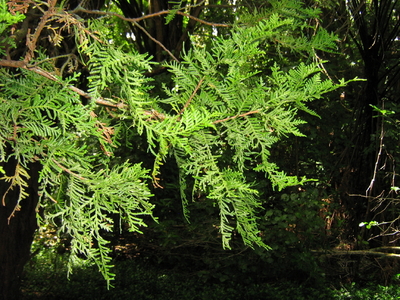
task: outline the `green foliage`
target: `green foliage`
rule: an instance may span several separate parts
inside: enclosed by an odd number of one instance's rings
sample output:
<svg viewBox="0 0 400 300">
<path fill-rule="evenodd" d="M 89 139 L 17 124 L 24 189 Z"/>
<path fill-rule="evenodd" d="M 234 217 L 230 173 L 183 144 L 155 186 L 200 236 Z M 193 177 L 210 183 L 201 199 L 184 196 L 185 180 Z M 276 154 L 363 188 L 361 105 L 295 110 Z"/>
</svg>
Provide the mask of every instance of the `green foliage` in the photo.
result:
<svg viewBox="0 0 400 300">
<path fill-rule="evenodd" d="M 175 84 L 173 89 L 164 90 L 169 97 L 165 99 L 156 99 L 163 108 L 143 92 L 143 83 L 135 75 L 147 66 L 137 60 L 137 56 L 123 53 L 111 47 L 99 45 L 94 39 L 91 43 L 83 43 L 82 51 L 90 57 L 89 66 L 92 71 L 90 82 L 93 97 L 98 97 L 117 87 L 121 97 L 128 104 L 133 124 L 139 134 L 145 133 L 149 149 L 155 156 L 152 174 L 154 182 L 158 185 L 160 167 L 169 154 L 173 154 L 179 167 L 183 202 L 187 204 L 186 180 L 189 176 L 194 179 L 191 194 L 202 194 L 216 203 L 220 210 L 220 229 L 224 247 L 229 249 L 229 241 L 234 227 L 238 230 L 246 244 L 266 247 L 259 238 L 256 224 L 255 211 L 260 206 L 256 192 L 242 171 L 250 169 L 259 172 L 264 172 L 276 187 L 282 190 L 285 186 L 300 184 L 306 180 L 286 175 L 278 170 L 277 166 L 269 160 L 269 148 L 282 136 L 291 134 L 302 136 L 296 126 L 304 122 L 295 119 L 296 110 L 301 109 L 312 113 L 303 103 L 320 97 L 338 86 L 327 80 L 321 80 L 317 63 L 307 66 L 303 64 L 287 73 L 282 72 L 276 65 L 272 70 L 272 75 L 264 79 L 253 66 L 264 52 L 261 45 L 269 40 L 286 31 L 285 25 L 295 23 L 288 19 L 280 19 L 276 14 L 252 27 L 236 28 L 229 39 L 217 38 L 213 44 L 211 53 L 203 48 L 197 48 L 184 55 L 182 63 L 172 63 L 168 65 Z M 227 153 L 232 153 L 232 162 L 227 159 Z M 120 74 L 119 78 L 115 78 L 114 74 Z"/>
<path fill-rule="evenodd" d="M 180 9 L 182 9 L 182 1 L 169 1 L 169 5 L 174 4 L 172 10 L 171 8 L 170 12 L 165 19 L 165 23 L 168 24 L 173 20 L 176 15 L 176 12 Z"/>
<path fill-rule="evenodd" d="M 144 226 L 143 216 L 152 214 L 153 206 L 150 202 L 150 177 L 155 187 L 161 187 L 162 167 L 172 157 L 178 168 L 179 184 L 186 217 L 190 200 L 205 199 L 218 207 L 219 215 L 218 227 L 224 248 L 229 248 L 233 233 L 239 233 L 245 245 L 269 249 L 258 228 L 258 215 L 264 201 L 260 196 L 254 174 L 269 180 L 274 188 L 281 190 L 289 186 L 303 184 L 307 179 L 287 175 L 271 160 L 270 151 L 276 142 L 288 136 L 303 136 L 298 127 L 303 121 L 296 116 L 299 110 L 316 115 L 306 104 L 347 83 L 341 80 L 339 84 L 321 78 L 319 63 L 298 63 L 287 72 L 276 64 L 264 66 L 263 60 L 268 54 L 268 45 L 272 43 L 281 55 L 288 49 L 312 56 L 315 50 L 329 50 L 333 48 L 335 36 L 317 32 L 310 38 L 292 36 L 292 32 L 300 32 L 306 27 L 305 18 L 289 17 L 272 12 L 269 18 L 255 23 L 235 26 L 227 37 L 217 37 L 210 44 L 210 49 L 196 47 L 184 54 L 181 61 L 165 64 L 172 76 L 172 88 L 165 87 L 166 98 L 152 94 L 148 79 L 142 74 L 152 68 L 147 57 L 110 43 L 102 34 L 110 20 L 102 19 L 90 21 L 87 26 L 75 19 L 70 23 L 75 27 L 76 41 L 81 57 L 89 71 L 89 105 L 82 105 L 79 96 L 71 90 L 79 75 L 75 73 L 69 78 L 44 79 L 31 71 L 23 70 L 19 73 L 13 73 L 2 69 L 0 83 L 2 94 L 0 112 L 0 157 L 2 163 L 7 163 L 12 156 L 17 162 L 15 173 L 2 178 L 11 188 L 19 187 L 20 194 L 18 202 L 28 198 L 26 192 L 29 163 L 35 162 L 41 165 L 39 180 L 40 205 L 46 208 L 44 221 L 56 223 L 62 231 L 71 235 L 71 262 L 81 256 L 93 260 L 108 281 L 114 278 L 111 268 L 110 250 L 103 234 L 112 230 L 113 221 L 110 214 L 119 214 L 132 231 L 140 232 L 140 226 Z M 144 146 L 153 156 L 153 166 L 151 172 L 140 164 L 131 164 L 123 157 L 113 157 L 113 150 L 121 140 L 127 139 L 144 141 Z M 36 64 L 49 72 L 55 71 L 53 66 L 37 59 Z M 114 112 L 96 106 L 105 102 L 119 110 Z M 132 140 L 125 152 L 139 151 Z M 48 54 L 38 51 L 41 58 Z"/>
<path fill-rule="evenodd" d="M 306 191 L 299 192 L 285 193 L 275 196 L 271 196 L 267 204 L 269 206 L 265 213 L 263 225 L 267 228 L 276 228 L 272 231 L 265 230 L 266 240 L 273 244 L 277 244 L 276 249 L 283 248 L 278 244 L 297 244 L 301 240 L 304 247 L 317 247 L 320 242 L 316 240 L 316 236 L 321 236 L 324 229 L 324 222 L 318 215 L 323 206 L 322 196 L 320 195 L 321 191 L 319 189 L 309 185 Z M 313 235 L 315 240 L 310 240 Z M 309 243 L 317 243 L 311 246 Z M 283 234 L 284 236 L 279 236 Z"/>
<path fill-rule="evenodd" d="M 111 230 L 112 221 L 109 214 L 118 213 L 133 231 L 140 231 L 139 227 L 145 225 L 142 219 L 143 215 L 151 215 L 152 205 L 148 201 L 151 196 L 146 181 L 149 173 L 138 164 L 133 165 L 127 162 L 111 167 L 110 155 L 113 143 L 110 137 L 111 127 L 106 126 L 92 111 L 93 106 L 82 106 L 79 97 L 68 88 L 76 78 L 70 78 L 58 83 L 48 80 L 32 72 L 24 71 L 16 75 L 1 68 L 0 82 L 2 93 L 0 111 L 1 117 L 0 152 L 1 162 L 6 163 L 12 159 L 16 161 L 15 172 L 1 177 L 11 189 L 19 187 L 19 197 L 13 213 L 19 209 L 19 203 L 29 196 L 26 191 L 29 177 L 28 171 L 30 162 L 41 163 L 39 178 L 39 194 L 42 200 L 40 205 L 45 207 L 45 221 L 60 224 L 60 229 L 73 237 L 71 248 L 71 260 L 83 255 L 87 258 L 96 262 L 100 270 L 108 281 L 114 276 L 110 271 L 109 249 L 102 233 Z"/>
<path fill-rule="evenodd" d="M 93 99 L 97 99 L 100 95 L 105 96 L 104 94 L 108 92 L 108 96 L 114 95 L 114 90 L 109 91 L 109 87 L 118 87 L 119 97 L 129 102 L 135 103 L 148 96 L 144 93 L 146 90 L 146 84 L 149 80 L 142 75 L 143 71 L 149 71 L 150 67 L 149 58 L 144 55 L 140 55 L 135 52 L 126 52 L 119 48 L 111 45 L 106 41 L 99 43 L 98 38 L 94 35 L 89 35 L 82 32 L 79 34 L 81 52 L 89 57 L 87 64 L 90 70 L 89 85 L 89 91 Z M 104 25 L 98 21 L 92 21 L 90 25 L 93 31 L 100 30 Z"/>
<path fill-rule="evenodd" d="M 354 283 L 344 286 L 336 291 L 335 291 L 334 295 L 334 299 L 353 299 L 362 300 L 366 299 L 371 300 L 391 300 L 398 299 L 399 288 L 395 285 L 389 286 L 384 286 L 372 284 L 365 286 L 361 286 Z"/>
<path fill-rule="evenodd" d="M 8 26 L 12 25 L 21 21 L 25 18 L 25 16 L 19 13 L 13 14 L 8 11 L 7 6 L 5 0 L 1 0 L 0 3 L 0 22 L 1 26 L 0 29 L 0 33 L 3 33 Z"/>
<path fill-rule="evenodd" d="M 277 140 L 290 134 L 301 136 L 296 126 L 304 122 L 295 118 L 298 109 L 312 113 L 304 103 L 311 100 L 321 98 L 323 94 L 345 84 L 336 85 L 327 80 L 321 80 L 317 64 L 306 65 L 301 64 L 286 74 L 276 66 L 272 69 L 272 75 L 264 78 L 254 69 L 257 59 L 264 53 L 260 46 L 262 42 L 266 42 L 280 34 L 280 27 L 291 20 L 281 20 L 276 16 L 253 27 L 237 28 L 229 39 L 217 38 L 211 47 L 211 53 L 202 47 L 194 49 L 184 56 L 181 64 L 173 63 L 169 65 L 176 83 L 174 89 L 165 91 L 170 97 L 160 102 L 170 105 L 170 111 L 164 110 L 162 114 L 183 122 L 189 117 L 191 127 L 185 125 L 185 131 L 179 128 L 182 125 L 177 122 L 169 122 L 159 137 L 147 130 L 148 136 L 158 138 L 160 148 L 155 168 L 173 146 L 180 171 L 180 177 L 183 182 L 189 175 L 194 179 L 193 190 L 215 201 L 219 206 L 221 219 L 220 228 L 224 246 L 228 248 L 228 243 L 233 227 L 229 225 L 229 218 L 236 219 L 236 227 L 247 245 L 253 243 L 263 245 L 258 236 L 254 214 L 260 203 L 254 197 L 258 193 L 246 180 L 243 174 L 244 170 L 252 170 L 265 173 L 271 181 L 279 190 L 291 185 L 302 184 L 305 180 L 290 176 L 278 171 L 277 167 L 269 158 L 269 150 Z M 192 111 L 201 111 L 200 117 L 195 119 Z M 202 122 L 204 129 L 199 131 Z M 237 207 L 236 202 L 244 203 Z M 233 159 L 226 159 L 229 154 Z M 163 121 L 167 123 L 168 117 Z"/>
<path fill-rule="evenodd" d="M 321 211 L 323 208 L 322 194 L 322 189 L 315 187 L 310 183 L 305 186 L 305 191 L 297 192 L 295 191 L 277 194 L 268 198 L 264 205 L 263 218 L 258 221 L 262 233 L 263 241 L 271 247 L 272 251 L 258 251 L 260 258 L 270 266 L 269 276 L 278 278 L 282 277 L 291 280 L 300 280 L 316 282 L 320 282 L 322 272 L 318 265 L 317 261 L 309 249 L 320 249 L 326 246 L 325 226 Z"/>
</svg>

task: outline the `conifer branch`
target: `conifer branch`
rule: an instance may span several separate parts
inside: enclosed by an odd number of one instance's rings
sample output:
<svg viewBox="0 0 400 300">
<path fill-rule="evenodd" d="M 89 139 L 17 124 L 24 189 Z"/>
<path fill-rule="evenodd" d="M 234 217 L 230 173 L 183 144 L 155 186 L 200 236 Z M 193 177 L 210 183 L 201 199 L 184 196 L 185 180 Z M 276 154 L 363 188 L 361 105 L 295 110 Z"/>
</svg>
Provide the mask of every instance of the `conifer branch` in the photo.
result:
<svg viewBox="0 0 400 300">
<path fill-rule="evenodd" d="M 54 159 L 52 159 L 54 163 L 64 171 L 73 176 L 81 180 L 87 180 L 87 179 L 73 172 L 59 163 L 58 161 L 53 158 Z"/>
<path fill-rule="evenodd" d="M 179 113 L 179 115 L 182 115 L 183 113 L 190 104 L 195 95 L 201 86 L 205 78 L 203 78 L 205 77 L 201 78 L 199 82 L 191 95 L 188 100 L 185 104 L 184 106 Z"/>
<path fill-rule="evenodd" d="M 229 120 L 235 119 L 239 117 L 243 117 L 248 115 L 255 114 L 260 112 L 260 110 L 256 110 L 248 112 L 238 115 L 229 117 L 219 120 L 213 122 L 213 124 L 221 123 Z"/>
<path fill-rule="evenodd" d="M 4 60 L 0 60 L 0 66 L 16 68 L 20 68 L 31 71 L 44 77 L 60 84 L 62 84 L 57 77 L 49 72 L 44 70 L 39 67 L 35 66 L 31 66 L 24 61 L 20 61 L 10 60 L 2 59 Z M 94 100 L 97 104 L 105 106 L 113 107 L 121 109 L 126 107 L 126 104 L 122 103 L 123 102 L 118 103 L 114 103 L 105 99 L 100 97 L 100 98 Z M 93 98 L 88 93 L 74 86 L 71 85 L 67 87 L 81 96 L 89 99 Z"/>
<path fill-rule="evenodd" d="M 202 24 L 214 27 L 232 27 L 228 24 L 215 23 L 206 21 L 198 18 L 189 14 L 183 12 L 179 10 L 165 10 L 150 14 L 141 17 L 135 18 L 128 18 L 120 14 L 113 12 L 107 12 L 96 10 L 88 10 L 80 6 L 69 12 L 73 14 L 80 12 L 90 14 L 105 15 L 110 16 L 114 16 L 122 20 L 132 23 L 148 36 L 153 42 L 157 44 L 172 58 L 179 63 L 179 60 L 159 41 L 155 38 L 143 27 L 138 22 L 151 18 L 172 13 L 180 15 L 194 20 Z M 199 6 L 201 3 L 194 6 L 195 7 Z"/>
</svg>

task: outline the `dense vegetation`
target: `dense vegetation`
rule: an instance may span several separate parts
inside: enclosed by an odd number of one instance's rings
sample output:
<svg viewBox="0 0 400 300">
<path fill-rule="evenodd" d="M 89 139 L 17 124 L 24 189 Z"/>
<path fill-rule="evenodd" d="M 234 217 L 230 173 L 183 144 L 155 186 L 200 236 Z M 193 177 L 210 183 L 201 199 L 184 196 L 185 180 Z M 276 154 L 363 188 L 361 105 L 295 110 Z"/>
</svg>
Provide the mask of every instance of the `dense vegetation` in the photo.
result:
<svg viewBox="0 0 400 300">
<path fill-rule="evenodd" d="M 104 284 L 104 280 L 95 268 L 87 266 L 81 266 L 67 279 L 65 275 L 67 270 L 59 255 L 56 257 L 48 254 L 27 265 L 22 287 L 24 294 L 23 299 L 31 300 L 38 299 L 119 299 L 123 298 L 148 299 L 202 299 L 207 300 L 230 299 L 234 300 L 247 299 L 289 300 L 296 299 L 331 299 L 340 300 L 351 299 L 364 300 L 368 299 L 383 300 L 397 299 L 400 289 L 396 284 L 389 287 L 373 283 L 365 284 L 344 284 L 335 286 L 331 283 L 324 285 L 311 285 L 306 282 L 296 282 L 283 278 L 278 281 L 262 282 L 252 279 L 242 281 L 232 280 L 221 281 L 217 280 L 209 281 L 200 273 L 184 271 L 177 272 L 152 266 L 138 259 L 135 263 L 128 261 L 121 262 L 116 265 L 116 279 L 114 283 L 115 287 L 108 290 Z"/>
<path fill-rule="evenodd" d="M 22 277 L 22 290 L 25 298 L 114 298 L 134 294 L 137 299 L 173 298 L 188 299 L 219 299 L 228 296 L 233 299 L 300 299 L 393 299 L 398 289 L 383 287 L 396 281 L 399 275 L 397 238 L 399 230 L 397 167 L 396 163 L 399 144 L 399 51 L 400 5 L 397 0 L 263 1 L 72 1 L 0 1 L 0 170 L 3 175 L 0 179 L 0 281 L 1 299 L 17 299 Z M 86 287 L 75 282 L 88 282 Z"/>
</svg>

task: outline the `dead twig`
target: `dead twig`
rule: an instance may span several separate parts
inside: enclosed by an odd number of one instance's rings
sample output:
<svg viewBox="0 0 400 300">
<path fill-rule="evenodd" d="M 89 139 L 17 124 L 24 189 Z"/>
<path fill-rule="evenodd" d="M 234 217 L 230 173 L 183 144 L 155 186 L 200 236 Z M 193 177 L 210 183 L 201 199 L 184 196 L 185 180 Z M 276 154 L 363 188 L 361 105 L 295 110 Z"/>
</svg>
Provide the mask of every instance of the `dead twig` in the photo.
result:
<svg viewBox="0 0 400 300">
<path fill-rule="evenodd" d="M 26 44 L 29 50 L 26 54 L 24 60 L 25 63 L 29 63 L 29 62 L 34 56 L 34 52 L 36 48 L 36 44 L 39 38 L 41 33 L 50 17 L 52 17 L 55 13 L 55 6 L 57 2 L 57 0 L 49 0 L 48 3 L 49 7 L 47 11 L 45 11 L 38 24 L 34 33 L 30 35 L 30 31 L 28 28 L 28 31 L 26 39 Z"/>
</svg>

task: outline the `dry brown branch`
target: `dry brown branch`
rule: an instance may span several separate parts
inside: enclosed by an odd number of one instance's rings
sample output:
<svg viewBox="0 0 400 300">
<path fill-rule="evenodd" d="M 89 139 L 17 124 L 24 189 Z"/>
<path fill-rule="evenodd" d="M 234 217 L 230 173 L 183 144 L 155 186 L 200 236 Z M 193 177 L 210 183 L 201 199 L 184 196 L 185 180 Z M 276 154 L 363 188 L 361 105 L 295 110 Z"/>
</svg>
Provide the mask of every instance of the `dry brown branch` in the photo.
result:
<svg viewBox="0 0 400 300">
<path fill-rule="evenodd" d="M 57 2 L 57 0 L 49 0 L 48 3 L 49 7 L 47 11 L 45 11 L 38 24 L 34 33 L 30 35 L 30 30 L 28 29 L 27 39 L 26 40 L 26 44 L 29 50 L 26 54 L 24 60 L 25 63 L 28 63 L 34 56 L 34 52 L 36 48 L 36 44 L 39 38 L 42 31 L 50 17 L 52 17 L 55 13 L 55 6 Z"/>
<path fill-rule="evenodd" d="M 26 62 L 22 61 L 9 60 L 3 59 L 1 60 L 0 61 L 0 66 L 15 68 L 22 68 L 26 69 Z"/>
</svg>

